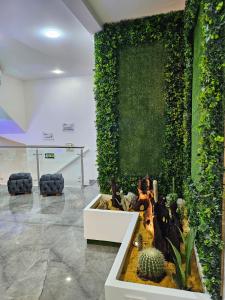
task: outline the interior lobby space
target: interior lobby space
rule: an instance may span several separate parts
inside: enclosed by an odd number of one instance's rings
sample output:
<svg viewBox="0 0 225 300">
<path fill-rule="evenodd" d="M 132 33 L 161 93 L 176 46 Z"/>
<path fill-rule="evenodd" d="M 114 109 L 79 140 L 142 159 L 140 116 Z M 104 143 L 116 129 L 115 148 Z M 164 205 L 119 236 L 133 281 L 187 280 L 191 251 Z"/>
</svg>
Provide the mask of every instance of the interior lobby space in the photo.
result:
<svg viewBox="0 0 225 300">
<path fill-rule="evenodd" d="M 50 299 L 104 299 L 104 283 L 115 258 L 118 248 L 93 244 L 87 244 L 83 234 L 82 210 L 99 191 L 95 185 L 82 190 L 74 188 L 67 188 L 63 196 L 49 197 L 40 197 L 38 191 L 34 189 L 32 195 L 11 196 L 3 189 L 1 189 L 0 220 L 0 237 L 1 241 L 0 245 L 1 261 L 0 273 L 1 283 L 0 287 L 1 295 L 1 299 Z"/>
<path fill-rule="evenodd" d="M 0 0 L 0 300 L 225 300 L 225 70 L 225 0 Z"/>
</svg>

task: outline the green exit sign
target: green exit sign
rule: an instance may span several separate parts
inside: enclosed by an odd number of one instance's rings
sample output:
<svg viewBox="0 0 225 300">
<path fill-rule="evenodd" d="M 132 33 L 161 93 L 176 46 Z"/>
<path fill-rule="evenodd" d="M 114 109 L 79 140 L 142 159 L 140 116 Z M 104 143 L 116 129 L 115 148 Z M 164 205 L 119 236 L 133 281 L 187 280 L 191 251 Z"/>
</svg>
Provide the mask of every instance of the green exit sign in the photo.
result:
<svg viewBox="0 0 225 300">
<path fill-rule="evenodd" d="M 55 154 L 53 153 L 45 153 L 45 159 L 54 159 L 55 158 Z"/>
</svg>

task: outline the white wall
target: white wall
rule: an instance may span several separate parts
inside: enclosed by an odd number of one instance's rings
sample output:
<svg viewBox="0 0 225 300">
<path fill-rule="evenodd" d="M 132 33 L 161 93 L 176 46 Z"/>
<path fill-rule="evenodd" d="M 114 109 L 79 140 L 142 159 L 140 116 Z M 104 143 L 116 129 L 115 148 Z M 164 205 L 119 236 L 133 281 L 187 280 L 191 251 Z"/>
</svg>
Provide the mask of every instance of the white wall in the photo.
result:
<svg viewBox="0 0 225 300">
<path fill-rule="evenodd" d="M 8 179 L 10 174 L 11 174 L 19 170 L 23 171 L 27 171 L 26 153 L 26 149 L 20 149 L 14 150 L 16 149 L 12 149 L 2 148 L 4 149 L 0 149 L 0 160 L 1 164 L 0 173 L 0 184 L 7 184 Z M 23 144 L 19 143 L 0 137 L 0 146 L 23 146 Z"/>
<path fill-rule="evenodd" d="M 25 107 L 24 90 L 23 81 L 14 78 L 3 74 L 1 77 L 0 92 L 0 105 L 5 111 L 21 128 L 21 129 L 26 130 L 27 128 L 27 120 L 26 116 Z"/>
<path fill-rule="evenodd" d="M 24 144 L 17 142 L 1 137 L 0 138 L 0 146 L 24 146 Z"/>
<path fill-rule="evenodd" d="M 7 134 L 2 136 L 25 144 L 48 145 L 63 145 L 66 143 L 72 143 L 76 146 L 84 146 L 89 149 L 84 160 L 85 181 L 86 185 L 90 179 L 97 179 L 96 160 L 96 140 L 95 117 L 95 104 L 93 92 L 93 85 L 92 76 L 86 77 L 78 77 L 70 78 L 24 81 L 24 88 L 26 108 L 26 116 L 28 123 L 28 130 L 23 134 Z M 64 133 L 62 130 L 62 123 L 69 122 L 74 123 L 75 129 L 73 133 Z M 54 133 L 54 141 L 44 141 L 42 135 L 42 131 Z M 18 111 L 21 108 L 17 106 Z"/>
</svg>

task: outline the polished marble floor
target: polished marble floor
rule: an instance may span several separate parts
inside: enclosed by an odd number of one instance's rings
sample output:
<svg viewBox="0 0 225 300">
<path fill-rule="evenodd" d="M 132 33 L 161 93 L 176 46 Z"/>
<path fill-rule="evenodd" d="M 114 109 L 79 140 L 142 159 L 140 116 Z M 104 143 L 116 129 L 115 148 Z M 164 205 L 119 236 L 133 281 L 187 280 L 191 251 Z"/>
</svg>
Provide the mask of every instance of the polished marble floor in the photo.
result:
<svg viewBox="0 0 225 300">
<path fill-rule="evenodd" d="M 83 217 L 82 210 L 98 193 L 98 187 L 95 185 L 82 190 L 73 188 L 66 188 L 62 197 L 42 197 L 34 187 L 33 195 L 9 196 L 5 187 L 0 187 L 0 300 L 104 300 L 104 283 L 115 258 L 118 249 L 113 247 L 87 244 L 83 236 Z"/>
</svg>

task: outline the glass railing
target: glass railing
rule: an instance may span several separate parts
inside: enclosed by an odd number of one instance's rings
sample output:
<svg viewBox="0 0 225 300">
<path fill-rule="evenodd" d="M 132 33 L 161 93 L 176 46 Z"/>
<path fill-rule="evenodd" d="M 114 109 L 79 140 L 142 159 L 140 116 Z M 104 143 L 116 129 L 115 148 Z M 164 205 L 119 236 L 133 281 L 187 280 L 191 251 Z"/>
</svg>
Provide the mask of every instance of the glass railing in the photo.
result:
<svg viewBox="0 0 225 300">
<path fill-rule="evenodd" d="M 0 184 L 6 185 L 9 177 L 12 173 L 29 172 L 32 176 L 34 186 L 39 186 L 39 180 L 42 175 L 46 174 L 61 173 L 64 178 L 64 182 L 65 186 L 72 187 L 84 186 L 84 174 L 83 161 L 86 150 L 82 147 L 68 146 L 35 146 L 0 146 Z"/>
</svg>

